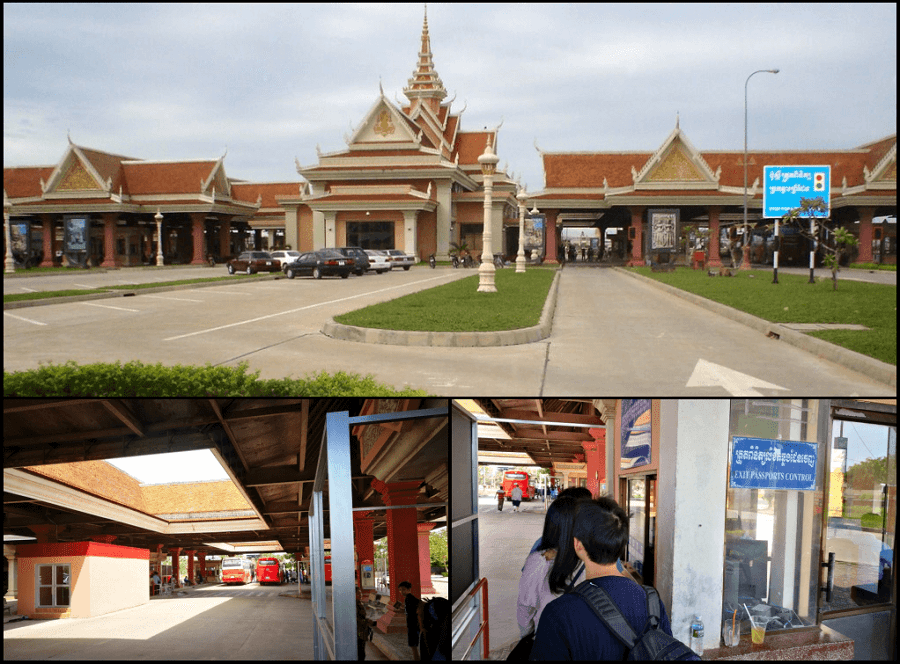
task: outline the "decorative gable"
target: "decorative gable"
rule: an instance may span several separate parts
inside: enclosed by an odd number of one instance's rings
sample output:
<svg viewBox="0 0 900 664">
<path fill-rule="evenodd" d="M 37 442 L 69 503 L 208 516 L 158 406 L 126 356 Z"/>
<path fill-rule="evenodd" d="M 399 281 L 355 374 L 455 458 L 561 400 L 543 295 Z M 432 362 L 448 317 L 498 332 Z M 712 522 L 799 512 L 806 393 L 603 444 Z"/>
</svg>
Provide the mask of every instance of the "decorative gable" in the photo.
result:
<svg viewBox="0 0 900 664">
<path fill-rule="evenodd" d="M 656 152 L 647 161 L 638 173 L 632 166 L 632 175 L 635 189 L 705 188 L 717 188 L 721 171 L 721 167 L 714 173 L 698 151 L 691 144 L 677 126 Z"/>
<path fill-rule="evenodd" d="M 87 170 L 82 162 L 78 158 L 73 158 L 70 163 L 68 168 L 62 176 L 55 188 L 56 191 L 87 190 L 102 190 L 102 189 L 92 175 Z"/>
<path fill-rule="evenodd" d="M 390 144 L 391 148 L 396 148 L 398 143 L 411 143 L 417 146 L 420 140 L 409 120 L 382 95 L 369 112 L 366 117 L 347 142 L 350 147 L 363 147 L 367 149 L 377 148 L 381 144 Z"/>
</svg>

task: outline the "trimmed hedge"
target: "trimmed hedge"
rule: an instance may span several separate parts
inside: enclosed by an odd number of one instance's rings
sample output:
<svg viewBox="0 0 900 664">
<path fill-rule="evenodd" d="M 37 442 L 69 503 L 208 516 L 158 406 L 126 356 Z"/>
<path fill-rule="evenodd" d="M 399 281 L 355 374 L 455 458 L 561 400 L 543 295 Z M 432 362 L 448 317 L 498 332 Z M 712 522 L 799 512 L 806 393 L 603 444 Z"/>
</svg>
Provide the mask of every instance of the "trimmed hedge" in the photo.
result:
<svg viewBox="0 0 900 664">
<path fill-rule="evenodd" d="M 248 362 L 242 362 L 236 367 L 206 365 L 202 367 L 181 365 L 165 366 L 160 363 L 149 365 L 136 361 L 124 363 L 96 363 L 81 366 L 72 361 L 62 365 L 48 364 L 34 370 L 4 373 L 4 397 L 172 397 L 353 396 L 428 396 L 424 391 L 407 388 L 400 391 L 376 382 L 372 376 L 341 372 L 334 374 L 322 372 L 302 378 L 259 379 L 259 371 L 248 373 Z"/>
</svg>

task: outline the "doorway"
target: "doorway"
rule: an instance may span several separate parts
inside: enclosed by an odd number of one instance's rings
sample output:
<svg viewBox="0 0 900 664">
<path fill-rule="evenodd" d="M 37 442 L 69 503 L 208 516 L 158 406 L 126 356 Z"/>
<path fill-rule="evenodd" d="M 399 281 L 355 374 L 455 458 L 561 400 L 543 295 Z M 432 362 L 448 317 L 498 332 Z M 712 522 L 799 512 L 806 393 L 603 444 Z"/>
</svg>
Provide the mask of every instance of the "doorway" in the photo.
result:
<svg viewBox="0 0 900 664">
<path fill-rule="evenodd" d="M 653 474 L 638 477 L 622 478 L 620 489 L 620 503 L 629 516 L 629 537 L 625 559 L 642 575 L 644 585 L 655 585 L 655 548 L 657 475 Z"/>
</svg>

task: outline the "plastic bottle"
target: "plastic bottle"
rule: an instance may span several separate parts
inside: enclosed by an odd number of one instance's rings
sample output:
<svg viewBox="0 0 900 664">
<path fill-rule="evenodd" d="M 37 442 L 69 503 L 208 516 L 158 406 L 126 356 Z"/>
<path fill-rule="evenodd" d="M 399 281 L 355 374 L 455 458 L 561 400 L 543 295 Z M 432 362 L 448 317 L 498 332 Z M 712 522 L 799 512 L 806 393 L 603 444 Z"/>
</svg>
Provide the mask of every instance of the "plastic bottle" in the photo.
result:
<svg viewBox="0 0 900 664">
<path fill-rule="evenodd" d="M 703 647 L 704 627 L 700 614 L 694 616 L 693 620 L 690 627 L 690 647 L 698 656 L 702 656 L 704 648 Z"/>
</svg>

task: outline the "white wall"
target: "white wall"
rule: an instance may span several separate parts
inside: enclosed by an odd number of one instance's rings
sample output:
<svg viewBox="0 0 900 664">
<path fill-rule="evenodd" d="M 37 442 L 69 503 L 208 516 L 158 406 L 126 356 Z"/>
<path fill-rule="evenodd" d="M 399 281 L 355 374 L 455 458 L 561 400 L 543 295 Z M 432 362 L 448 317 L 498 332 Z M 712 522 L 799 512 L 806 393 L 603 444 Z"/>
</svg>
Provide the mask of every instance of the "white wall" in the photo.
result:
<svg viewBox="0 0 900 664">
<path fill-rule="evenodd" d="M 689 400 L 661 400 L 660 407 L 660 469 L 658 477 L 657 540 L 657 587 L 671 619 L 673 636 L 689 645 L 689 627 L 692 617 L 699 612 L 705 625 L 704 648 L 718 647 L 723 594 L 724 531 L 729 429 L 729 400 L 723 399 Z"/>
</svg>

